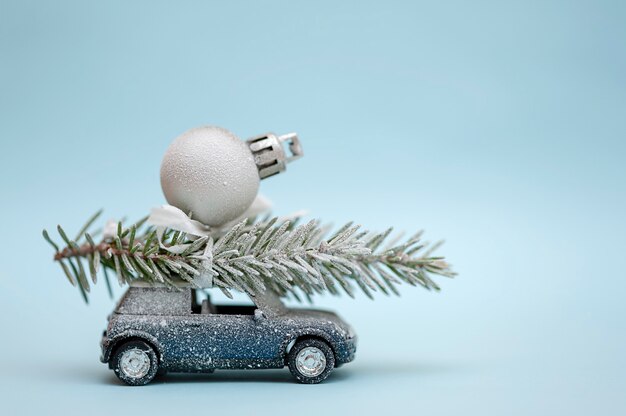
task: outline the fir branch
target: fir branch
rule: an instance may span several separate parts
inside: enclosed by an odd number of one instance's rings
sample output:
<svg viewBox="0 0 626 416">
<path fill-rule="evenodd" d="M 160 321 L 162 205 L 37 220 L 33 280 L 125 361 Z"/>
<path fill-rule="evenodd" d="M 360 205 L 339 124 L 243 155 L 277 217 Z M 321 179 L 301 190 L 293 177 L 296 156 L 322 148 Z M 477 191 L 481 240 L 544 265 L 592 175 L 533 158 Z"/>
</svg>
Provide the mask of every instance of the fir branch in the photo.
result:
<svg viewBox="0 0 626 416">
<path fill-rule="evenodd" d="M 392 229 L 379 233 L 360 231 L 360 227 L 349 223 L 339 229 L 329 237 L 325 237 L 327 229 L 314 220 L 298 226 L 298 220 L 280 222 L 275 218 L 264 218 L 250 224 L 245 220 L 224 233 L 199 238 L 169 229 L 160 232 L 149 226 L 145 227 L 145 218 L 127 228 L 119 221 L 115 235 L 104 235 L 100 242 L 95 243 L 88 229 L 101 212 L 97 212 L 85 225 L 74 240 L 70 240 L 61 226 L 57 229 L 66 246 L 61 249 L 44 230 L 42 235 L 55 249 L 54 260 L 59 262 L 70 283 L 78 286 L 85 299 L 90 289 L 85 270 L 89 270 L 92 282 L 96 284 L 96 276 L 102 270 L 111 293 L 107 270 L 115 271 L 120 284 L 128 284 L 137 281 L 174 286 L 184 283 L 196 286 L 207 279 L 229 296 L 232 289 L 255 295 L 269 289 L 283 296 L 293 296 L 300 301 L 299 291 L 309 300 L 313 294 L 327 292 L 338 296 L 341 290 L 353 298 L 356 285 L 370 298 L 374 292 L 399 295 L 396 285 L 403 283 L 439 291 L 439 287 L 432 279 L 433 274 L 452 278 L 455 274 L 442 257 L 432 256 L 432 247 L 420 240 L 421 232 L 402 242 L 398 238 L 388 239 Z M 86 243 L 77 243 L 84 236 Z"/>
</svg>

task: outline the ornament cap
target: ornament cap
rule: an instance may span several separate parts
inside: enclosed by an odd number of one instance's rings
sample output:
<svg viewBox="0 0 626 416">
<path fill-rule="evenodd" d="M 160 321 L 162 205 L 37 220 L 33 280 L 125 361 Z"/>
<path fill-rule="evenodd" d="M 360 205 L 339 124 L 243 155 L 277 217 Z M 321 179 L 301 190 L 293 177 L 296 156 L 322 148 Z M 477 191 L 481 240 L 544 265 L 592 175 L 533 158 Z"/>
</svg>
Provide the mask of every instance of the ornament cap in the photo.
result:
<svg viewBox="0 0 626 416">
<path fill-rule="evenodd" d="M 273 133 L 267 133 L 250 138 L 246 141 L 254 157 L 254 160 L 258 170 L 260 179 L 264 179 L 271 176 L 278 174 L 286 170 L 286 165 L 291 162 L 298 159 L 303 156 L 303 152 L 302 147 L 296 133 L 289 133 L 284 135 L 278 136 Z M 286 143 L 290 154 L 286 153 L 283 147 Z"/>
</svg>

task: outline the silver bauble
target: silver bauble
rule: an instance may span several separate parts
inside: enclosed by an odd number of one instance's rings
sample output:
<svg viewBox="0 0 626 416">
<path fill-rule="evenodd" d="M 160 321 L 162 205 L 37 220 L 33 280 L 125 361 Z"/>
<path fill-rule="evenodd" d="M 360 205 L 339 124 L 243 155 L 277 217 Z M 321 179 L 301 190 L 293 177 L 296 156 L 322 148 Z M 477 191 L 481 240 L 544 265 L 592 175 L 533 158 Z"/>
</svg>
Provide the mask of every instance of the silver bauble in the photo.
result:
<svg viewBox="0 0 626 416">
<path fill-rule="evenodd" d="M 216 227 L 238 218 L 251 205 L 257 194 L 260 180 L 258 170 L 249 147 L 230 131 L 216 126 L 206 126 L 189 130 L 174 140 L 167 150 L 163 159 L 160 173 L 162 190 L 168 203 L 187 213 L 191 212 L 193 218 L 207 225 Z"/>
</svg>

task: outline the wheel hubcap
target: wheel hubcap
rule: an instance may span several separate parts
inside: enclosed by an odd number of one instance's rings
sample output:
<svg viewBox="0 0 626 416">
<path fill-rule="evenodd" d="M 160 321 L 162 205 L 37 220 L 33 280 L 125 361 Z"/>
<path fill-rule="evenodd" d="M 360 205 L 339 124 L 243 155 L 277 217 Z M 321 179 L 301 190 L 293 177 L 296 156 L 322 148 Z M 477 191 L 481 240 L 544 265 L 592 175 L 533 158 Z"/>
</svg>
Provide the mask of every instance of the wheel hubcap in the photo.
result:
<svg viewBox="0 0 626 416">
<path fill-rule="evenodd" d="M 122 372 L 128 377 L 138 379 L 147 375 L 150 368 L 150 357 L 146 352 L 138 348 L 133 348 L 124 352 L 120 360 L 120 367 Z"/>
<path fill-rule="evenodd" d="M 315 377 L 321 374 L 324 370 L 326 366 L 326 358 L 323 352 L 319 349 L 315 347 L 305 347 L 297 354 L 295 362 L 297 370 L 302 374 L 308 377 Z"/>
</svg>

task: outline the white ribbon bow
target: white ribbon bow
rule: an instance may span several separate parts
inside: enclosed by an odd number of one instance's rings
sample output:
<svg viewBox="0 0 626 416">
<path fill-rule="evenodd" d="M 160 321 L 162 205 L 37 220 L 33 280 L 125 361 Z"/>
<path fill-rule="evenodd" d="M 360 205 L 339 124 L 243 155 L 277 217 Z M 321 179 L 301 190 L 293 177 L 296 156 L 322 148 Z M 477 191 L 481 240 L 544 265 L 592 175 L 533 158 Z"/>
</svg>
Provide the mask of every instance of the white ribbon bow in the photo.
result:
<svg viewBox="0 0 626 416">
<path fill-rule="evenodd" d="M 245 218 L 253 217 L 271 209 L 271 202 L 265 197 L 258 195 L 250 206 L 241 216 L 234 220 L 219 227 L 212 228 L 196 220 L 191 219 L 188 215 L 178 208 L 170 205 L 163 205 L 159 207 L 153 208 L 147 222 L 159 228 L 168 228 L 195 236 L 200 237 L 209 236 L 214 232 L 231 226 L 239 222 Z"/>
<path fill-rule="evenodd" d="M 167 228 L 177 231 L 183 232 L 190 236 L 201 237 L 209 237 L 204 253 L 200 256 L 196 256 L 201 262 L 200 275 L 195 278 L 196 282 L 200 287 L 211 288 L 213 275 L 212 268 L 212 253 L 213 241 L 212 234 L 239 222 L 245 218 L 253 217 L 271 208 L 271 202 L 265 197 L 258 195 L 248 209 L 238 218 L 222 226 L 213 228 L 189 217 L 185 212 L 171 205 L 163 205 L 159 207 L 153 208 L 147 222 L 156 227 L 157 235 L 160 247 L 165 250 L 174 254 L 181 254 L 191 243 L 168 246 L 163 245 L 162 240 L 163 234 Z"/>
</svg>

